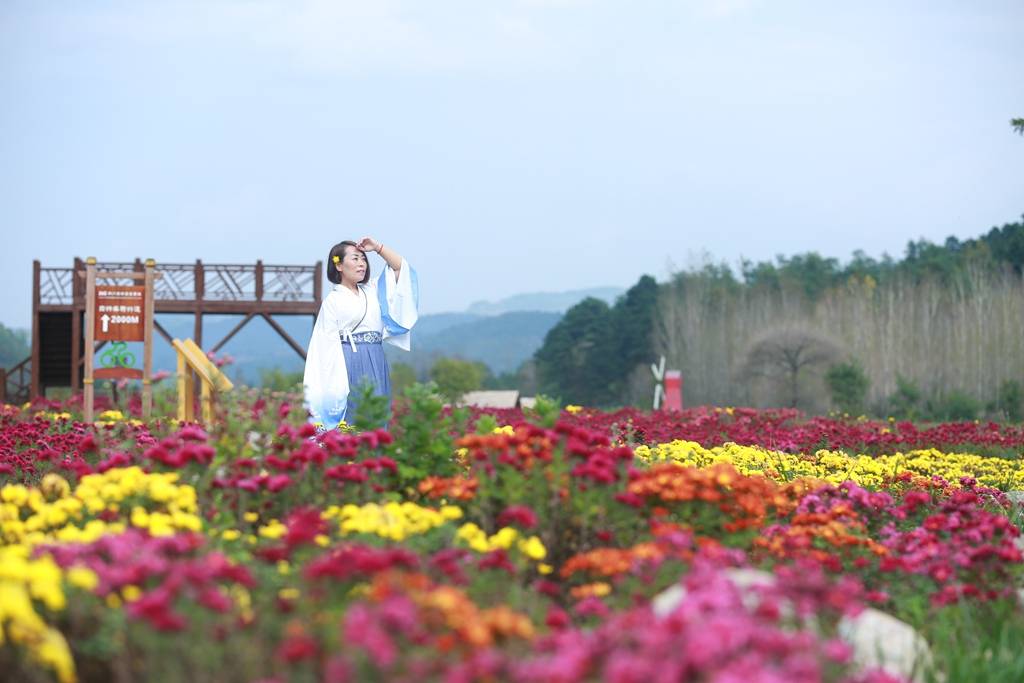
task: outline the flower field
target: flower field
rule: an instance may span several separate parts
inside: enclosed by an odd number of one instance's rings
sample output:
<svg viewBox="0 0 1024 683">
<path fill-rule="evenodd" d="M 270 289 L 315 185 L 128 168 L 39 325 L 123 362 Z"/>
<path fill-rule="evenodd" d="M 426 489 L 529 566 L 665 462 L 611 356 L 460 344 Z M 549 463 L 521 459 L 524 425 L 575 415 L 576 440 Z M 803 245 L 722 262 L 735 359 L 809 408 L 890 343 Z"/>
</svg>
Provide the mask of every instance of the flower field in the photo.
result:
<svg viewBox="0 0 1024 683">
<path fill-rule="evenodd" d="M 609 413 L 543 402 L 533 412 L 449 410 L 418 385 L 399 402 L 388 430 L 367 428 L 316 435 L 292 396 L 252 393 L 226 399 L 214 426 L 138 420 L 111 410 L 89 425 L 59 403 L 3 407 L 0 422 L 0 665 L 4 680 L 35 681 L 672 681 L 1024 681 L 1021 542 L 1017 490 L 1024 490 L 1024 429 L 989 423 L 923 425 L 803 416 L 795 412 L 707 408 L 669 416 L 630 410 Z M 914 628 L 927 645 L 900 665 L 858 645 L 850 630 L 867 612 L 890 615 Z"/>
</svg>

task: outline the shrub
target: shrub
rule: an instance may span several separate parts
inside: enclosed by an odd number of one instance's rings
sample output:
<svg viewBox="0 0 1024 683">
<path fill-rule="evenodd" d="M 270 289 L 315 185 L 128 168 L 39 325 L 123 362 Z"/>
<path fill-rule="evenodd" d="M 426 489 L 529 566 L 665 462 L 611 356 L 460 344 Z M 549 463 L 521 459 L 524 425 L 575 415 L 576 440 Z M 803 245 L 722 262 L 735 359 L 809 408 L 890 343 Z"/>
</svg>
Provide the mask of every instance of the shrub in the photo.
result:
<svg viewBox="0 0 1024 683">
<path fill-rule="evenodd" d="M 1007 380 L 1002 383 L 998 391 L 996 405 L 997 410 L 1003 414 L 1005 418 L 1011 421 L 1018 422 L 1024 419 L 1024 390 L 1019 382 L 1015 380 Z"/>
<path fill-rule="evenodd" d="M 937 421 L 945 420 L 960 421 L 975 420 L 981 408 L 979 401 L 969 394 L 961 390 L 954 390 L 944 396 L 936 400 L 928 402 L 928 413 L 930 418 Z"/>
<path fill-rule="evenodd" d="M 897 379 L 897 389 L 889 398 L 889 411 L 892 416 L 899 419 L 912 420 L 918 417 L 920 412 L 919 404 L 922 396 L 921 391 L 913 381 L 898 374 Z"/>
<path fill-rule="evenodd" d="M 870 382 L 863 369 L 856 359 L 852 359 L 848 362 L 835 364 L 830 367 L 825 376 L 825 380 L 830 392 L 833 404 L 840 410 L 851 415 L 860 415 L 864 410 L 865 402 Z"/>
</svg>

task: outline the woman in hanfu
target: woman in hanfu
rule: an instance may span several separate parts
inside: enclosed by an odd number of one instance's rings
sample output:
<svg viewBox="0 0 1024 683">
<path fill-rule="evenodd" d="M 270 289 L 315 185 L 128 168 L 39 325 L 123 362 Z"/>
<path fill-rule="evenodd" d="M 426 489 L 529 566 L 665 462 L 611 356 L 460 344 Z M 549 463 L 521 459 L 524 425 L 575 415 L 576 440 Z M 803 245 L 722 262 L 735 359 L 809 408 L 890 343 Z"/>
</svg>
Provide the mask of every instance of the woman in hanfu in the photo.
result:
<svg viewBox="0 0 1024 683">
<path fill-rule="evenodd" d="M 344 420 L 351 423 L 357 411 L 352 391 L 364 382 L 370 383 L 374 394 L 391 397 L 389 369 L 382 347 L 384 341 L 408 351 L 410 347 L 410 331 L 418 318 L 418 286 L 415 272 L 399 254 L 370 237 L 366 237 L 358 242 L 342 241 L 330 249 L 327 264 L 327 277 L 335 285 L 322 302 L 308 347 L 304 375 L 305 399 L 310 418 L 319 431 L 334 429 Z M 372 280 L 366 251 L 375 251 L 384 259 L 386 267 L 376 280 Z"/>
</svg>

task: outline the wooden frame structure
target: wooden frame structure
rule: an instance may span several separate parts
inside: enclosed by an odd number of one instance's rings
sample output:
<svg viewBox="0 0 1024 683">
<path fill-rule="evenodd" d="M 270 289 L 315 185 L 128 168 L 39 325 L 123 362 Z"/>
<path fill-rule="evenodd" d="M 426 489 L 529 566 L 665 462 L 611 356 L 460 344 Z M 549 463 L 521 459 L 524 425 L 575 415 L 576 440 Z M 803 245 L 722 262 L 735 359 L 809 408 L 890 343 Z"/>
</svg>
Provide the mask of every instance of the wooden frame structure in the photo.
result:
<svg viewBox="0 0 1024 683">
<path fill-rule="evenodd" d="M 322 261 L 311 265 L 271 265 L 258 261 L 254 264 L 210 264 L 197 260 L 193 263 L 156 263 L 155 269 L 161 276 L 154 284 L 154 312 L 194 315 L 194 341 L 200 347 L 216 353 L 251 320 L 261 316 L 301 358 L 305 358 L 305 348 L 289 335 L 273 317 L 283 315 L 309 316 L 314 322 L 322 300 L 324 272 Z M 37 259 L 33 263 L 32 345 L 30 357 L 0 374 L 0 400 L 20 402 L 44 395 L 47 387 L 67 386 L 76 393 L 82 389 L 84 363 L 85 281 L 73 274 L 85 268 L 84 260 L 76 258 L 70 267 L 44 267 Z M 203 344 L 203 316 L 210 315 L 244 315 L 242 320 L 222 339 L 211 345 Z M 143 260 L 131 262 L 97 262 L 96 270 L 145 272 Z M 155 332 L 172 345 L 172 336 L 155 320 Z M 123 283 L 112 279 L 109 284 L 133 284 L 127 278 Z M 94 351 L 100 350 L 104 343 L 99 342 Z"/>
<path fill-rule="evenodd" d="M 213 400 L 215 395 L 233 389 L 233 384 L 190 338 L 185 340 L 172 339 L 172 343 L 177 353 L 177 420 L 182 421 L 194 421 L 195 383 L 193 372 L 200 383 L 200 397 L 202 422 L 207 425 L 213 423 Z"/>
</svg>

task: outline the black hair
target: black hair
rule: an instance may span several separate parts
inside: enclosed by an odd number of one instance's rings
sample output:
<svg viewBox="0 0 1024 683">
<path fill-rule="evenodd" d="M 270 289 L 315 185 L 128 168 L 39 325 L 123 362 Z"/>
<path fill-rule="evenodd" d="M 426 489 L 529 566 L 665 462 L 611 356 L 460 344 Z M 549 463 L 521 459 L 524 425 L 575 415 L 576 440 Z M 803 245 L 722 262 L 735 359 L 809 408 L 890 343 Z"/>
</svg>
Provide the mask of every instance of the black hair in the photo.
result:
<svg viewBox="0 0 1024 683">
<path fill-rule="evenodd" d="M 328 280 L 334 284 L 341 284 L 341 274 L 337 269 L 334 259 L 336 256 L 339 260 L 344 259 L 346 247 L 352 247 L 360 251 L 365 255 L 365 251 L 360 248 L 355 241 L 345 240 L 333 246 L 329 253 L 326 266 L 326 272 Z M 367 284 L 370 280 L 371 274 L 369 261 L 367 258 L 367 265 L 364 277 L 359 284 Z"/>
</svg>

